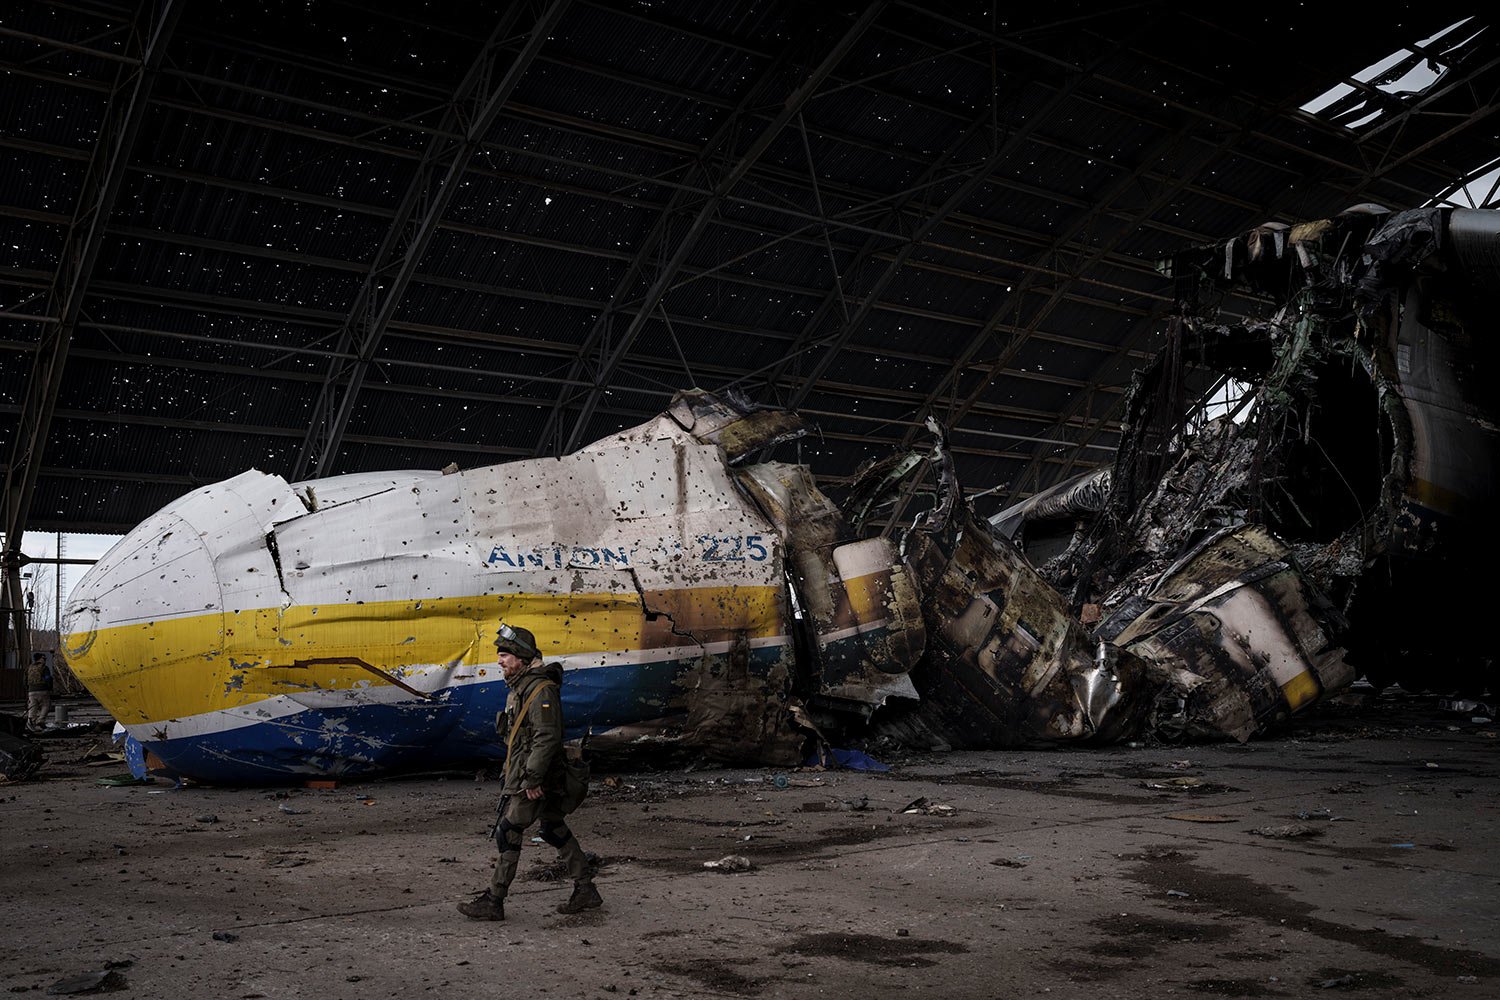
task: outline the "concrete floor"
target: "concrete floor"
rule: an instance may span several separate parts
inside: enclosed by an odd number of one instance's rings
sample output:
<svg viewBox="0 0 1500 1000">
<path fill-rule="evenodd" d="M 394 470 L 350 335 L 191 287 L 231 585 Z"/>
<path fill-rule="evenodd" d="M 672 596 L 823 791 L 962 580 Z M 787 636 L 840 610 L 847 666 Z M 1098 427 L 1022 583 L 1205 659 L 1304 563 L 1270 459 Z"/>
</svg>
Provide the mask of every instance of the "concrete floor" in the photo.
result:
<svg viewBox="0 0 1500 1000">
<path fill-rule="evenodd" d="M 95 779 L 122 769 L 84 761 L 102 737 L 51 738 L 43 780 L 0 786 L 0 895 L 9 903 L 0 952 L 0 991 L 43 991 L 60 978 L 117 964 L 126 990 L 139 997 L 332 998 L 498 994 L 510 987 L 557 997 L 1137 997 L 1163 994 L 1268 997 L 1354 992 L 1363 997 L 1500 996 L 1500 757 L 1495 726 L 1437 713 L 1435 700 L 1385 695 L 1378 704 L 1330 706 L 1276 738 L 1247 745 L 1123 747 L 1100 751 L 1027 750 L 904 757 L 889 774 L 791 772 L 782 791 L 769 770 L 712 770 L 613 774 L 573 819 L 585 847 L 602 855 L 604 909 L 566 918 L 552 911 L 566 896 L 544 844 L 528 844 L 506 923 L 469 923 L 453 905 L 485 884 L 495 852 L 485 838 L 498 783 L 430 776 L 313 790 L 103 787 Z M 728 875 L 703 866 L 732 853 L 750 858 L 752 871 Z M 1296 824 L 1312 832 L 1286 839 L 1255 832 Z M 952 815 L 902 812 L 920 797 Z"/>
</svg>

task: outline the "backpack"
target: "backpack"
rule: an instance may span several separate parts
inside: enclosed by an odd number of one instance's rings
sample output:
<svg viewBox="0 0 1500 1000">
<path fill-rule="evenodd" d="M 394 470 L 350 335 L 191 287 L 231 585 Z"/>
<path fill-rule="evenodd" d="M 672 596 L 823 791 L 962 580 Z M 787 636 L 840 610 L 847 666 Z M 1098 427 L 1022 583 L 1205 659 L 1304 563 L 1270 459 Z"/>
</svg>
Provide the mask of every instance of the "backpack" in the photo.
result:
<svg viewBox="0 0 1500 1000">
<path fill-rule="evenodd" d="M 563 814 L 570 814 L 580 806 L 588 794 L 591 769 L 588 763 L 580 757 L 570 758 L 565 747 L 562 753 L 563 784 L 560 789 L 549 790 L 549 795 Z M 511 747 L 522 722 L 535 699 L 547 685 L 543 684 L 535 689 L 518 711 L 507 739 L 507 759 L 511 752 Z"/>
<path fill-rule="evenodd" d="M 556 803 L 564 814 L 570 814 L 580 806 L 588 794 L 591 769 L 589 764 L 580 756 L 576 759 L 569 757 L 564 749 L 563 764 L 564 783 L 561 791 L 556 794 Z"/>
</svg>

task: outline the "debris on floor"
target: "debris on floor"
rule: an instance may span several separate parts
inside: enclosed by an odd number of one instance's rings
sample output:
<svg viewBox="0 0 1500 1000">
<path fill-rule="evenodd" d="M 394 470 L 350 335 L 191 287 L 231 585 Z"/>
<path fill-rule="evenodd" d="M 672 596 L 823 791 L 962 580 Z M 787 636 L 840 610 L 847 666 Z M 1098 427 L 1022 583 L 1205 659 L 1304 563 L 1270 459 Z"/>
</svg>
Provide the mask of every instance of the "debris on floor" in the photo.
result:
<svg viewBox="0 0 1500 1000">
<path fill-rule="evenodd" d="M 1170 779 L 1150 780 L 1141 781 L 1141 787 L 1153 790 L 1179 790 L 1193 788 L 1200 788 L 1206 784 L 1203 778 L 1196 777 L 1179 777 Z"/>
<path fill-rule="evenodd" d="M 1178 821 L 1211 824 L 1238 822 L 1239 817 L 1222 814 L 1188 813 L 1169 814 L 1165 818 Z"/>
<path fill-rule="evenodd" d="M 57 981 L 47 988 L 48 995 L 83 995 L 122 991 L 128 989 L 126 977 L 118 969 L 107 969 L 98 971 L 70 976 Z"/>
<path fill-rule="evenodd" d="M 1251 832 L 1270 839 L 1291 839 L 1321 836 L 1325 832 L 1323 828 L 1305 823 L 1294 823 L 1285 825 L 1254 828 Z"/>
<path fill-rule="evenodd" d="M 25 718 L 0 712 L 0 779 L 11 781 L 24 781 L 35 775 L 45 761 L 41 746 L 26 736 Z"/>
</svg>

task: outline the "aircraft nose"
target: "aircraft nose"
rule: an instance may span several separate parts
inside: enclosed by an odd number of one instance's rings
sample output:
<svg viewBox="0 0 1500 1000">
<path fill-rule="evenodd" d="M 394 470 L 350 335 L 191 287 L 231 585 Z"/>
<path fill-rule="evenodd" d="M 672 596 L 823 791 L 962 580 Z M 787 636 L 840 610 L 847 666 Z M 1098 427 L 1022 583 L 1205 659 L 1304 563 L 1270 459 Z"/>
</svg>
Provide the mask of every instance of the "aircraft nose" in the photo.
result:
<svg viewBox="0 0 1500 1000">
<path fill-rule="evenodd" d="M 110 713 L 123 722 L 153 721 L 167 705 L 155 704 L 172 690 L 191 657 L 200 659 L 222 647 L 223 605 L 213 559 L 203 537 L 178 515 L 165 510 L 148 519 L 118 542 L 76 585 L 65 608 L 61 641 L 69 668 Z"/>
</svg>

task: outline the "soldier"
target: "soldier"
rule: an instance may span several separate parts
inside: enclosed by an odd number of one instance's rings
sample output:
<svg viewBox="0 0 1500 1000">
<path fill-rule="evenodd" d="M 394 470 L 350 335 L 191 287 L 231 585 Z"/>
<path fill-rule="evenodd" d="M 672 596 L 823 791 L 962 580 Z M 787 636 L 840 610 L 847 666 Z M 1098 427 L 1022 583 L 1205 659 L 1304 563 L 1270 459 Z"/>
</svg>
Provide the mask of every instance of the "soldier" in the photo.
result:
<svg viewBox="0 0 1500 1000">
<path fill-rule="evenodd" d="M 459 911 L 475 920 L 504 920 L 503 902 L 518 866 L 523 831 L 540 819 L 540 838 L 557 849 L 575 885 L 571 897 L 557 908 L 558 912 L 571 914 L 603 905 L 583 850 L 567 825 L 561 800 L 565 783 L 563 740 L 564 726 L 560 700 L 561 664 L 543 664 L 533 634 L 524 628 L 513 628 L 501 623 L 496 643 L 497 660 L 510 691 L 506 711 L 497 718 L 497 729 L 507 741 L 503 788 L 494 836 L 500 853 L 489 889 L 473 900 L 458 904 Z"/>
<path fill-rule="evenodd" d="M 40 730 L 45 727 L 48 713 L 51 709 L 51 691 L 52 675 L 47 656 L 44 652 L 37 651 L 32 653 L 26 675 L 28 696 L 27 723 L 30 728 Z"/>
</svg>

